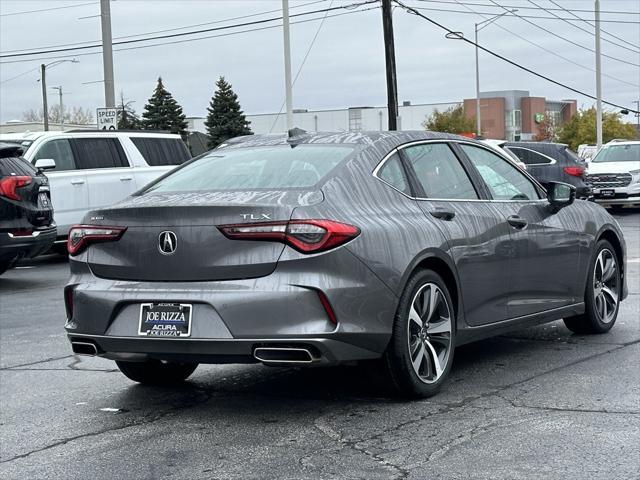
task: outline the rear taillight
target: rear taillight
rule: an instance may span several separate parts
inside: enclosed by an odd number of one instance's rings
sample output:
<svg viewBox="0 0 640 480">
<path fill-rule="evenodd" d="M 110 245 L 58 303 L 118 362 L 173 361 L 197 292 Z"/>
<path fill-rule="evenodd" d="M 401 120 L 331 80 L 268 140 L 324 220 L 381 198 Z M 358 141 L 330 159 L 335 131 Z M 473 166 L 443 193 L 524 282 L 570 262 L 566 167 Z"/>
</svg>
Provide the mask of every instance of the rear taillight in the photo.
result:
<svg viewBox="0 0 640 480">
<path fill-rule="evenodd" d="M 32 178 L 28 176 L 8 176 L 0 180 L 0 196 L 14 200 L 22 200 L 21 196 L 17 193 L 17 189 L 28 185 L 32 182 Z"/>
<path fill-rule="evenodd" d="M 94 243 L 115 241 L 119 240 L 126 230 L 126 227 L 113 227 L 103 226 L 81 225 L 75 225 L 70 229 L 67 244 L 67 248 L 69 255 L 74 256 L 78 254 L 89 245 Z"/>
<path fill-rule="evenodd" d="M 330 220 L 292 220 L 288 222 L 274 222 L 224 225 L 217 227 L 228 239 L 272 241 L 284 243 L 303 253 L 316 253 L 337 247 L 351 240 L 359 235 L 360 231 L 357 227 Z"/>
<path fill-rule="evenodd" d="M 572 176 L 580 177 L 583 176 L 584 172 L 585 172 L 585 168 L 581 166 L 570 166 L 568 167 L 564 167 L 563 170 L 566 173 Z"/>
</svg>

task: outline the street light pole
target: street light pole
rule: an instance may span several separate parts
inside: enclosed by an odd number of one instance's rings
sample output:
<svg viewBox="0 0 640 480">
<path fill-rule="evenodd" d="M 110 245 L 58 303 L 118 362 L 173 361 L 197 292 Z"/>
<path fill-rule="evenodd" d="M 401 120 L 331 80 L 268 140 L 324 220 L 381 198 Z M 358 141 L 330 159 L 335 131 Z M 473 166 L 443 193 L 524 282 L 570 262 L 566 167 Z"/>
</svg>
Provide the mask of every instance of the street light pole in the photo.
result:
<svg viewBox="0 0 640 480">
<path fill-rule="evenodd" d="M 46 65 L 41 63 L 41 82 L 43 102 L 43 121 L 44 131 L 49 131 L 48 110 L 47 96 L 46 83 Z"/>
<path fill-rule="evenodd" d="M 59 60 L 52 62 L 48 64 L 41 64 L 41 76 L 40 80 L 42 89 L 43 103 L 43 123 L 44 131 L 49 131 L 48 108 L 47 94 L 46 81 L 46 69 L 49 67 L 53 67 L 66 62 L 75 63 L 79 63 L 78 59 L 72 58 L 74 59 L 63 60 Z"/>
<path fill-rule="evenodd" d="M 479 24 L 477 22 L 475 25 L 475 50 L 476 84 L 476 134 L 479 138 L 482 134 L 481 125 L 480 90 L 479 62 L 478 32 L 478 28 Z"/>
<path fill-rule="evenodd" d="M 63 97 L 63 93 L 62 86 L 55 86 L 57 87 L 52 87 L 52 89 L 58 90 L 59 96 L 59 101 L 60 121 L 60 131 L 64 131 L 64 118 Z"/>
<path fill-rule="evenodd" d="M 287 131 L 292 130 L 293 128 L 293 111 L 292 88 L 291 62 L 290 45 L 289 3 L 288 0 L 282 0 L 283 20 L 284 53 L 285 73 L 285 94 Z"/>
<path fill-rule="evenodd" d="M 602 110 L 602 97 L 601 74 L 601 49 L 600 26 L 600 0 L 595 0 L 595 39 L 596 71 L 596 95 L 597 99 L 596 110 L 596 142 L 598 151 L 602 147 L 603 139 Z"/>
</svg>

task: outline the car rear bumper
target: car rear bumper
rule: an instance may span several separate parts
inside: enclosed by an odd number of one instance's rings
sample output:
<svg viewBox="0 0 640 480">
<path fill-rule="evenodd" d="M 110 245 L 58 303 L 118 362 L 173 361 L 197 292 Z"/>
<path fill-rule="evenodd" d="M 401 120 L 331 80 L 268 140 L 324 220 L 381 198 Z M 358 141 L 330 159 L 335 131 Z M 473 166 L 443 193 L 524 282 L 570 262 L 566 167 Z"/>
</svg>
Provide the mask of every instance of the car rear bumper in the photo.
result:
<svg viewBox="0 0 640 480">
<path fill-rule="evenodd" d="M 34 257 L 43 253 L 50 249 L 56 238 L 56 227 L 52 226 L 44 229 L 36 230 L 31 234 L 26 236 L 20 235 L 16 235 L 8 231 L 0 232 L 0 259 L 4 258 L 27 257 L 27 258 Z"/>
<path fill-rule="evenodd" d="M 597 194 L 593 197 L 595 202 L 599 204 L 604 206 L 613 205 L 640 205 L 640 193 L 631 195 L 624 193 L 616 193 L 614 197 L 603 197 Z"/>
<path fill-rule="evenodd" d="M 280 262 L 272 274 L 261 278 L 223 281 L 171 282 L 150 282 L 109 280 L 96 277 L 85 263 L 72 260 L 73 275 L 67 288 L 67 298 L 72 299 L 72 314 L 65 327 L 71 342 L 88 342 L 94 344 L 98 355 L 113 359 L 134 358 L 182 359 L 204 363 L 238 363 L 255 362 L 254 351 L 260 347 L 308 349 L 313 356 L 311 363 L 332 364 L 380 357 L 390 339 L 397 298 L 362 262 L 345 249 L 290 262 Z M 176 338 L 147 337 L 139 334 L 141 304 L 149 302 L 192 304 L 191 336 Z M 334 325 L 320 295 L 325 296 L 338 321 Z"/>
</svg>

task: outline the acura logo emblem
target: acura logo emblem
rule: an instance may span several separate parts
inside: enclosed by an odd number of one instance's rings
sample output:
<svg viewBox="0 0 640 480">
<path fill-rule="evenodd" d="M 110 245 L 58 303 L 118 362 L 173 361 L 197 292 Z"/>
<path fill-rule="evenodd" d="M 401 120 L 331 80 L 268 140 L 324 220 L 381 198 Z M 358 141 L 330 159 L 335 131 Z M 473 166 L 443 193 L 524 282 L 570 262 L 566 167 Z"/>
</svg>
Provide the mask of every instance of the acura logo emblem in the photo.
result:
<svg viewBox="0 0 640 480">
<path fill-rule="evenodd" d="M 165 255 L 169 255 L 173 254 L 176 250 L 177 246 L 177 237 L 175 233 L 171 231 L 164 231 L 159 234 L 159 240 L 158 247 L 161 254 Z"/>
</svg>

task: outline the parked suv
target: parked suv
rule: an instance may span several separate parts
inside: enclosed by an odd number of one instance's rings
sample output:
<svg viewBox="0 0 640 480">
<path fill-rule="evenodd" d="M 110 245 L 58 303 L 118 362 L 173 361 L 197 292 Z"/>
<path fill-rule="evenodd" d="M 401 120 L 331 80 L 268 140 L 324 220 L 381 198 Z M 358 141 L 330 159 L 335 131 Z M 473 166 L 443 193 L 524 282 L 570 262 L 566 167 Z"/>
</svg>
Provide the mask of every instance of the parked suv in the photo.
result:
<svg viewBox="0 0 640 480">
<path fill-rule="evenodd" d="M 587 198 L 590 194 L 590 190 L 585 180 L 586 164 L 580 157 L 568 148 L 566 144 L 543 142 L 508 142 L 505 146 L 526 164 L 528 172 L 546 187 L 551 182 L 563 182 L 576 186 L 576 194 L 578 198 Z"/>
<path fill-rule="evenodd" d="M 20 157 L 22 150 L 20 146 L 13 144 L 0 143 L 0 275 L 22 257 L 33 257 L 49 249 L 56 237 L 56 228 L 53 222 L 53 211 L 51 203 L 48 179 L 42 172 Z M 40 162 L 42 167 L 54 167 L 53 162 Z"/>
<path fill-rule="evenodd" d="M 20 140 L 11 139 L 25 148 L 24 157 L 33 164 L 39 160 L 51 159 L 55 161 L 55 168 L 48 173 L 57 223 L 59 244 L 62 248 L 70 227 L 80 222 L 88 210 L 110 205 L 124 198 L 191 157 L 190 153 L 179 135 L 146 132 L 98 131 L 69 131 L 65 132 L 40 132 L 27 134 Z"/>
<path fill-rule="evenodd" d="M 589 163 L 587 181 L 592 186 L 595 201 L 604 205 L 619 208 L 625 205 L 635 205 L 640 206 L 640 141 L 615 141 L 605 145 Z"/>
</svg>

